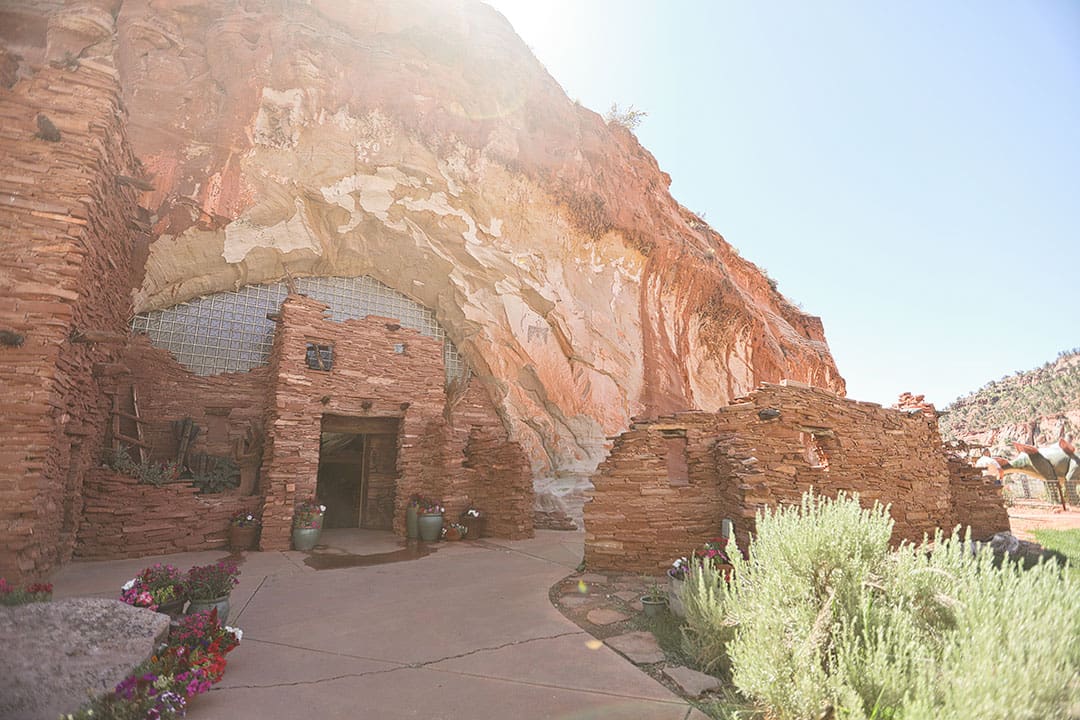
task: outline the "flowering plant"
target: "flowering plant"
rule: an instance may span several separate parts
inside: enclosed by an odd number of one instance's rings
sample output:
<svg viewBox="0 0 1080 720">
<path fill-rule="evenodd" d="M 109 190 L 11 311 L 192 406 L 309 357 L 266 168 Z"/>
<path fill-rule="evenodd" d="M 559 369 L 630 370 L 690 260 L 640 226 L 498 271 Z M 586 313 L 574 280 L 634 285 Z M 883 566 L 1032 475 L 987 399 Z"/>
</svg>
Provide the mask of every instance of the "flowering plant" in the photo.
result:
<svg viewBox="0 0 1080 720">
<path fill-rule="evenodd" d="M 450 523 L 442 528 L 441 533 L 442 537 L 452 539 L 459 539 L 463 538 L 467 535 L 468 529 L 466 526 L 459 523 Z M 452 533 L 457 533 L 456 538 Z"/>
<path fill-rule="evenodd" d="M 716 565 L 730 565 L 731 561 L 724 548 L 726 542 L 724 538 L 715 537 L 708 540 L 701 547 L 693 552 L 693 562 L 686 557 L 681 557 L 675 560 L 667 571 L 669 576 L 677 580 L 685 580 L 692 572 L 694 567 L 707 560 L 711 561 Z"/>
<path fill-rule="evenodd" d="M 419 494 L 412 494 L 409 501 L 409 506 L 416 508 L 429 504 L 431 501 L 424 496 Z"/>
<path fill-rule="evenodd" d="M 34 602 L 45 602 L 50 600 L 53 588 L 50 583 L 34 583 L 22 588 L 9 584 L 4 578 L 0 576 L 0 606 L 11 606 Z"/>
<path fill-rule="evenodd" d="M 300 529 L 314 529 L 321 528 L 323 517 L 327 506 L 319 504 L 313 496 L 297 504 L 294 511 L 293 527 Z"/>
<path fill-rule="evenodd" d="M 418 511 L 421 514 L 443 514 L 446 510 L 439 502 L 425 499 L 424 504 L 420 505 Z"/>
<path fill-rule="evenodd" d="M 210 601 L 228 595 L 238 582 L 240 571 L 235 563 L 222 561 L 211 565 L 192 567 L 185 576 L 184 585 L 188 597 L 193 601 Z"/>
<path fill-rule="evenodd" d="M 716 564 L 730 564 L 731 560 L 726 553 L 725 546 L 726 542 L 724 538 L 717 537 L 710 539 L 704 543 L 703 547 L 695 551 L 695 557 L 703 559 L 710 559 Z"/>
<path fill-rule="evenodd" d="M 212 648 L 222 653 L 227 653 L 237 646 L 242 634 L 240 630 L 220 625 L 216 607 L 208 611 L 185 616 L 171 626 L 169 639 L 170 644 L 184 647 L 190 650 L 208 650 Z"/>
<path fill-rule="evenodd" d="M 667 571 L 669 576 L 677 580 L 684 581 L 690 573 L 690 563 L 686 557 L 680 557 L 673 562 L 671 567 Z"/>
<path fill-rule="evenodd" d="M 136 718 L 154 720 L 185 717 L 187 704 L 197 695 L 208 692 L 212 684 L 221 681 L 226 668 L 226 654 L 238 645 L 242 632 L 238 629 L 220 625 L 216 609 L 185 617 L 171 628 L 168 640 L 150 659 L 140 665 L 112 691 L 96 698 L 76 712 L 62 716 L 67 720 L 86 720 L 101 718 Z"/>
<path fill-rule="evenodd" d="M 158 563 L 145 569 L 122 586 L 120 600 L 131 605 L 156 610 L 163 604 L 185 598 L 185 593 L 182 578 L 179 570 L 173 566 Z"/>
<path fill-rule="evenodd" d="M 260 524 L 260 520 L 253 513 L 246 511 L 240 511 L 232 516 L 230 520 L 230 524 L 235 527 L 258 527 Z"/>
<path fill-rule="evenodd" d="M 475 507 L 471 506 L 462 513 L 462 517 L 478 518 L 482 517 L 482 512 Z"/>
</svg>

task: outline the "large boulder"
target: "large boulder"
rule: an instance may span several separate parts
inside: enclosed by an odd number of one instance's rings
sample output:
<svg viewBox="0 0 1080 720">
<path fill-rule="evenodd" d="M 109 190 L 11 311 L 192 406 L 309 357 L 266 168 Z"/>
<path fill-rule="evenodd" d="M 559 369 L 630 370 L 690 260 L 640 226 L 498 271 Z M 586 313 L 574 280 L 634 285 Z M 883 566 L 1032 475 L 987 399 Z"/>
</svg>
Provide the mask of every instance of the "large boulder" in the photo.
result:
<svg viewBox="0 0 1080 720">
<path fill-rule="evenodd" d="M 168 616 L 113 600 L 94 598 L 79 598 L 0 608 L 0 718 L 7 720 L 55 720 L 63 713 L 72 712 L 92 697 L 113 689 L 138 664 L 148 659 L 158 644 L 166 639 L 170 621 Z"/>
</svg>

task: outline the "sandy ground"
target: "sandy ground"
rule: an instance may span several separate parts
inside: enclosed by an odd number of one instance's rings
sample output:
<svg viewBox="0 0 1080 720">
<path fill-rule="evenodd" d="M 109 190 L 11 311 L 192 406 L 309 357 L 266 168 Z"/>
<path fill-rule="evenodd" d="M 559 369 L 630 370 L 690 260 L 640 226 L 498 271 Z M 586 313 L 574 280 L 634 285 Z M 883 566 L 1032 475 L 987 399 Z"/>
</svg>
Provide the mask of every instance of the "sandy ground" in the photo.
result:
<svg viewBox="0 0 1080 720">
<path fill-rule="evenodd" d="M 1008 509 L 1012 531 L 1014 535 L 1023 540 L 1037 541 L 1031 531 L 1043 529 L 1080 529 L 1080 508 L 1070 506 L 1068 510 L 1064 511 L 1060 507 L 1053 507 L 1046 505 L 1018 505 Z"/>
</svg>

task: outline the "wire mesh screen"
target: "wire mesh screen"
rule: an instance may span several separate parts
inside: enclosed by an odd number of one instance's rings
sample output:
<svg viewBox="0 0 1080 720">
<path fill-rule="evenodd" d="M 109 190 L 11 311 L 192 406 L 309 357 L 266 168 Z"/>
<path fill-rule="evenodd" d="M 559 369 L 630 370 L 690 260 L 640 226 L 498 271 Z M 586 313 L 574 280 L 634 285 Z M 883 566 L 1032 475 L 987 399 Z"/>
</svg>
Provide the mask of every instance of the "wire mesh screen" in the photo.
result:
<svg viewBox="0 0 1080 720">
<path fill-rule="evenodd" d="M 278 311 L 288 292 L 284 283 L 252 285 L 235 292 L 224 292 L 206 296 L 162 310 L 136 315 L 132 322 L 132 331 L 149 335 L 152 345 L 168 350 L 184 367 L 201 376 L 249 370 L 268 363 L 275 324 L 266 315 Z M 329 305 L 331 319 L 339 322 L 374 315 L 397 319 L 403 326 L 443 341 L 447 381 L 468 375 L 465 362 L 436 319 L 433 311 L 369 276 L 362 277 L 302 278 L 296 282 L 298 292 Z"/>
</svg>

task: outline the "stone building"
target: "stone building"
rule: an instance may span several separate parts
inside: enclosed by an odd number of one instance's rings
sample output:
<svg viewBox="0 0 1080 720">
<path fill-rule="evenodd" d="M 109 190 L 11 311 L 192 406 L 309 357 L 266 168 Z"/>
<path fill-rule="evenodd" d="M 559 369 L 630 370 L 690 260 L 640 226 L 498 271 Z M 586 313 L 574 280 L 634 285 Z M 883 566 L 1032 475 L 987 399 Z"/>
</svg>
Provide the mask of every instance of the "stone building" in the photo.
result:
<svg viewBox="0 0 1080 720">
<path fill-rule="evenodd" d="M 472 504 L 487 512 L 489 534 L 514 538 L 532 536 L 532 491 L 528 460 L 519 445 L 510 441 L 485 390 L 457 362 L 449 375 L 446 368 L 447 343 L 402 323 L 423 324 L 423 307 L 362 279 L 309 279 L 308 286 L 340 290 L 334 314 L 329 304 L 279 288 L 261 287 L 136 317 L 134 324 L 149 333 L 134 338 L 124 360 L 131 373 L 118 379 L 111 390 L 126 398 L 133 386 L 139 399 L 146 441 L 163 458 L 176 456 L 178 441 L 174 427 L 184 417 L 205 430 L 195 442 L 204 453 L 235 460 L 243 477 L 239 491 L 201 496 L 188 484 L 152 487 L 100 465 L 91 469 L 84 492 L 86 508 L 76 553 L 84 557 L 111 557 L 212 548 L 222 545 L 228 516 L 244 508 L 262 515 L 261 549 L 289 549 L 293 507 L 298 500 L 314 496 L 328 506 L 326 526 L 392 530 L 404 535 L 404 508 L 413 493 L 443 501 L 449 520 Z M 382 299 L 398 305 L 395 316 L 335 320 L 329 315 L 349 312 L 348 299 Z M 197 375 L 176 361 L 174 351 L 200 370 L 264 362 L 247 371 Z M 256 316 L 266 320 L 266 307 L 273 309 L 266 333 L 249 331 Z M 273 338 L 263 357 L 254 343 Z"/>
<path fill-rule="evenodd" d="M 593 500 L 585 506 L 585 562 L 591 570 L 655 573 L 720 533 L 724 519 L 733 520 L 736 543 L 745 548 L 754 529 L 756 513 L 763 507 L 798 503 L 806 490 L 833 497 L 839 492 L 858 493 L 863 504 L 891 504 L 895 540 L 919 541 L 939 528 L 970 527 L 974 539 L 985 539 L 1010 527 L 999 486 L 986 483 L 979 470 L 946 452 L 932 407 L 898 410 L 843 398 L 830 391 L 791 382 L 761 385 L 755 392 L 714 413 L 686 412 L 635 423 L 615 439 L 613 450 L 594 475 Z"/>
</svg>

